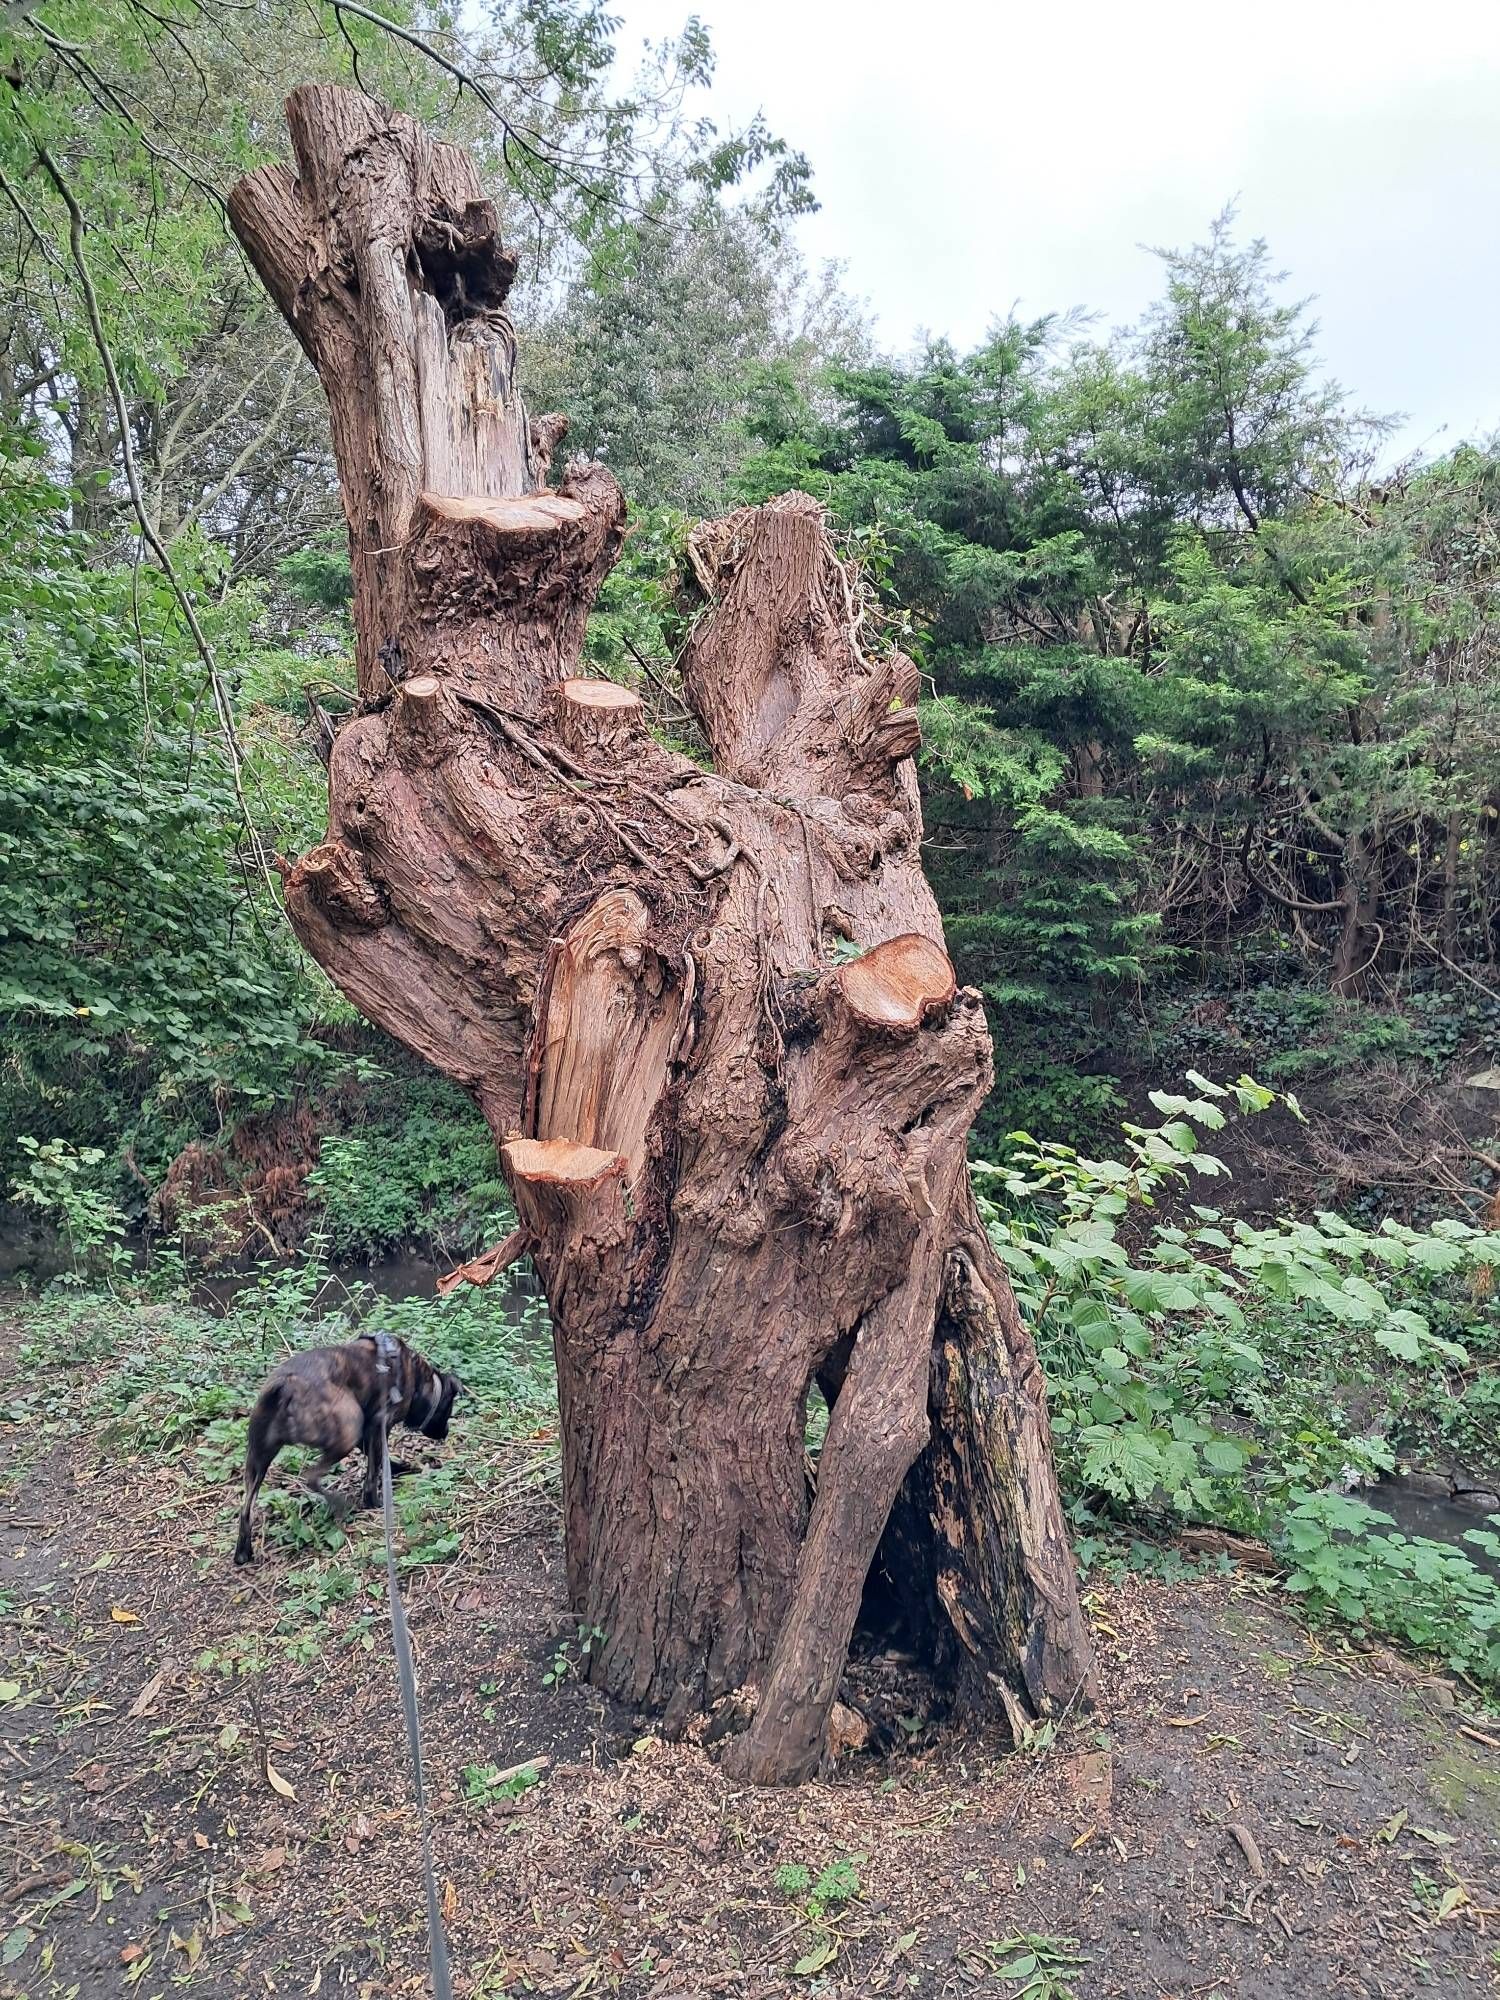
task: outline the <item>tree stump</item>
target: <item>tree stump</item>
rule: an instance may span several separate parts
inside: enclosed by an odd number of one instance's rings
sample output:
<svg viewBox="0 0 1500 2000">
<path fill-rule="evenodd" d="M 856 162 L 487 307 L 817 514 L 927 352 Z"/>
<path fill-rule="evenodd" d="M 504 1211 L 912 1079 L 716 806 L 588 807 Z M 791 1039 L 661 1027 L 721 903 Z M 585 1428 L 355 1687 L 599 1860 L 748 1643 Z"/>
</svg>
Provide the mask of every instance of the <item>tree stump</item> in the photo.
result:
<svg viewBox="0 0 1500 2000">
<path fill-rule="evenodd" d="M 574 460 L 555 491 L 544 483 L 564 420 L 526 420 L 505 301 L 515 266 L 468 156 L 356 92 L 308 85 L 286 105 L 297 170 L 262 168 L 232 192 L 232 225 L 318 371 L 328 395 L 354 566 L 360 708 L 331 747 L 327 838 L 286 874 L 286 907 L 303 943 L 362 1011 L 471 1093 L 490 1123 L 553 1318 L 560 1399 L 568 1588 L 580 1619 L 605 1633 L 589 1673 L 611 1695 L 665 1711 L 670 1728 L 746 1684 L 761 1690 L 751 1723 L 725 1750 L 732 1769 L 758 1781 L 794 1781 L 818 1769 L 863 1587 L 877 1556 L 939 1666 L 985 1697 L 1053 1713 L 1083 1691 L 1089 1663 L 1035 1357 L 969 1193 L 965 1136 L 991 1081 L 991 1043 L 978 993 L 957 988 L 921 863 L 914 667 L 860 650 L 847 580 L 814 501 L 796 493 L 696 532 L 694 561 L 714 600 L 683 661 L 684 686 L 713 752 L 712 772 L 652 740 L 635 696 L 579 672 L 585 619 L 624 532 L 624 496 L 604 466 Z M 834 1399 L 813 1497 L 805 1477 L 805 1404 L 816 1379 Z"/>
</svg>

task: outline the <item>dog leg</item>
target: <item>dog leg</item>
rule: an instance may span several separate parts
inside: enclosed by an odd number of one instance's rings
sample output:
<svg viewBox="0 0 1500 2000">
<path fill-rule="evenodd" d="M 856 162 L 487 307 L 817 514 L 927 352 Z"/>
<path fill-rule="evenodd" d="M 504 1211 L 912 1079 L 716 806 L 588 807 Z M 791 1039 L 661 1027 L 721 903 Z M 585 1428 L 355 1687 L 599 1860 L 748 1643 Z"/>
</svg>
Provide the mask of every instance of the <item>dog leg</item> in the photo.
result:
<svg viewBox="0 0 1500 2000">
<path fill-rule="evenodd" d="M 349 1513 L 349 1503 L 343 1495 L 327 1492 L 322 1483 L 325 1477 L 337 1468 L 344 1455 L 343 1451 L 329 1448 L 325 1450 L 319 1459 L 302 1477 L 301 1483 L 307 1492 L 322 1501 L 336 1520 L 342 1521 Z"/>
<path fill-rule="evenodd" d="M 273 1384 L 263 1392 L 252 1411 L 247 1431 L 247 1447 L 243 1478 L 244 1493 L 234 1558 L 237 1567 L 254 1561 L 252 1522 L 252 1509 L 262 1484 L 284 1441 L 279 1426 L 283 1393 L 281 1385 Z"/>
<path fill-rule="evenodd" d="M 234 1558 L 235 1566 L 244 1566 L 254 1561 L 252 1525 L 252 1511 L 256 1497 L 271 1465 L 280 1450 L 279 1445 L 269 1444 L 266 1437 L 267 1425 L 259 1420 L 258 1412 L 251 1422 L 243 1480 L 244 1494 Z"/>
<path fill-rule="evenodd" d="M 381 1468 L 382 1432 L 372 1423 L 367 1429 L 363 1442 L 366 1458 L 360 1501 L 361 1508 L 372 1509 L 381 1504 Z M 392 1461 L 392 1473 L 395 1474 L 395 1461 Z"/>
</svg>

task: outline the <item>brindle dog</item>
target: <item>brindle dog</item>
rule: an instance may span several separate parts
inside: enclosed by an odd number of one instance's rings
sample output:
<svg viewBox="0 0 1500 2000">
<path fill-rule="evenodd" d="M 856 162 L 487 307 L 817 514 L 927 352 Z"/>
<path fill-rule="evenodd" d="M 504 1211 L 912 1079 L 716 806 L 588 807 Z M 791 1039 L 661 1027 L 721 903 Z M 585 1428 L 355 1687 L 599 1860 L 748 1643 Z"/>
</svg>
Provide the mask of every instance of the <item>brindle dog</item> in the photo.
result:
<svg viewBox="0 0 1500 2000">
<path fill-rule="evenodd" d="M 322 1454 L 304 1476 L 304 1483 L 340 1515 L 348 1504 L 323 1490 L 322 1479 L 358 1446 L 367 1454 L 360 1505 L 375 1506 L 380 1486 L 380 1408 L 388 1396 L 387 1428 L 398 1423 L 437 1442 L 445 1440 L 459 1382 L 452 1374 L 438 1370 L 401 1340 L 386 1341 L 387 1375 L 380 1373 L 380 1344 L 371 1336 L 362 1336 L 338 1345 L 302 1350 L 283 1359 L 264 1384 L 250 1417 L 244 1477 L 244 1496 L 234 1560 L 237 1566 L 254 1561 L 251 1509 L 270 1466 L 284 1445 L 299 1444 L 316 1448 Z M 392 1459 L 392 1475 L 411 1468 Z"/>
</svg>

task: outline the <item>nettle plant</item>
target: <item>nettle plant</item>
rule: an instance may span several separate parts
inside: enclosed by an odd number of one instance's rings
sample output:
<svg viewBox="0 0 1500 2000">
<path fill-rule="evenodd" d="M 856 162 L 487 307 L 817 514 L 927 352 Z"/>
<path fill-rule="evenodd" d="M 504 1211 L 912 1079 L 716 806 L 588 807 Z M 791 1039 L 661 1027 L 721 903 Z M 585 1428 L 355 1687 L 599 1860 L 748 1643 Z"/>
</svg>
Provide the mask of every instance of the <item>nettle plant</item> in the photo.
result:
<svg viewBox="0 0 1500 2000">
<path fill-rule="evenodd" d="M 38 1211 L 65 1239 L 72 1264 L 65 1280 L 79 1284 L 90 1268 L 128 1263 L 129 1256 L 123 1245 L 125 1218 L 117 1205 L 95 1184 L 95 1176 L 106 1156 L 100 1147 L 77 1148 L 59 1137 L 44 1141 L 25 1134 L 14 1141 L 24 1169 L 10 1181 L 10 1194 L 15 1201 Z"/>
<path fill-rule="evenodd" d="M 1431 1653 L 1490 1693 L 1500 1692 L 1500 1585 L 1460 1547 L 1395 1533 L 1391 1517 L 1348 1492 L 1395 1469 L 1394 1439 L 1469 1366 L 1465 1347 L 1432 1331 L 1429 1312 L 1451 1325 L 1475 1320 L 1500 1260 L 1500 1235 L 1452 1218 L 1422 1233 L 1389 1221 L 1370 1232 L 1332 1213 L 1260 1227 L 1181 1198 L 1194 1180 L 1214 1181 L 1228 1171 L 1201 1136 L 1279 1103 L 1301 1117 L 1296 1101 L 1242 1077 L 1228 1090 L 1188 1071 L 1193 1096 L 1152 1093 L 1160 1126 L 1123 1125 L 1119 1159 L 1099 1160 L 1018 1133 L 1007 1165 L 975 1167 L 980 1207 L 1047 1369 L 1059 1466 L 1085 1561 L 1108 1552 L 1102 1530 L 1112 1518 L 1157 1526 L 1175 1519 L 1255 1532 L 1269 1540 L 1283 1565 L 1285 1587 L 1307 1610 Z M 1499 1516 L 1463 1539 L 1492 1560 L 1500 1555 Z M 1169 1221 L 1159 1211 L 1169 1195 L 1186 1217 Z"/>
<path fill-rule="evenodd" d="M 1306 1496 L 1286 1514 L 1279 1543 L 1287 1571 L 1285 1587 L 1316 1610 L 1334 1612 L 1355 1625 L 1394 1636 L 1423 1651 L 1434 1653 L 1489 1692 L 1492 1702 L 1500 1689 L 1500 1585 L 1461 1548 L 1393 1532 L 1392 1516 L 1348 1495 L 1325 1492 Z M 1488 1527 L 1468 1530 L 1461 1539 L 1495 1563 L 1500 1560 L 1500 1515 L 1491 1515 Z"/>
<path fill-rule="evenodd" d="M 1189 1071 L 1193 1095 L 1150 1094 L 1164 1121 L 1155 1127 L 1123 1124 L 1119 1159 L 1092 1159 L 1069 1147 L 1016 1134 L 1005 1166 L 976 1165 L 980 1206 L 1046 1366 L 1060 1461 L 1078 1513 L 1086 1517 L 1152 1511 L 1264 1531 L 1293 1495 L 1332 1481 L 1359 1484 L 1393 1468 L 1391 1444 L 1341 1420 L 1341 1400 L 1391 1367 L 1426 1373 L 1464 1365 L 1466 1350 L 1435 1332 L 1413 1302 L 1433 1276 L 1500 1260 L 1500 1237 L 1452 1220 L 1422 1234 L 1392 1222 L 1365 1231 L 1330 1213 L 1261 1228 L 1196 1202 L 1175 1222 L 1153 1213 L 1193 1181 L 1215 1181 L 1228 1171 L 1202 1141 L 1234 1115 L 1255 1115 L 1279 1103 L 1301 1118 L 1296 1100 L 1243 1077 L 1227 1088 Z"/>
</svg>

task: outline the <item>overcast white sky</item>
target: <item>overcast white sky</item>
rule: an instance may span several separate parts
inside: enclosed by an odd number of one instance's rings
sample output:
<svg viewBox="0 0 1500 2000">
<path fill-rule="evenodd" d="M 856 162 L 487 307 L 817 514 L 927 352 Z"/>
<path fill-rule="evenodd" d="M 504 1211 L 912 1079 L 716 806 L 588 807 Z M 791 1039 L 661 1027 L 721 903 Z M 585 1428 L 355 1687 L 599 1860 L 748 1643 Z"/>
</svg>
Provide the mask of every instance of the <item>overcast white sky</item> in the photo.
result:
<svg viewBox="0 0 1500 2000">
<path fill-rule="evenodd" d="M 1500 0 L 1253 0 L 1246 6 L 1173 0 L 696 0 L 615 0 L 622 63 L 696 11 L 709 27 L 719 60 L 712 102 L 724 124 L 763 108 L 773 128 L 810 154 L 822 211 L 799 226 L 808 257 L 845 262 L 848 289 L 874 309 L 881 345 L 905 350 L 922 327 L 971 343 L 1015 301 L 1024 313 L 1088 306 L 1110 324 L 1131 321 L 1157 290 L 1158 266 L 1142 245 L 1189 243 L 1228 200 L 1238 201 L 1242 233 L 1266 237 L 1296 296 L 1315 294 L 1325 365 L 1367 408 L 1407 413 L 1398 446 L 1441 450 L 1460 437 L 1500 426 Z"/>
</svg>

